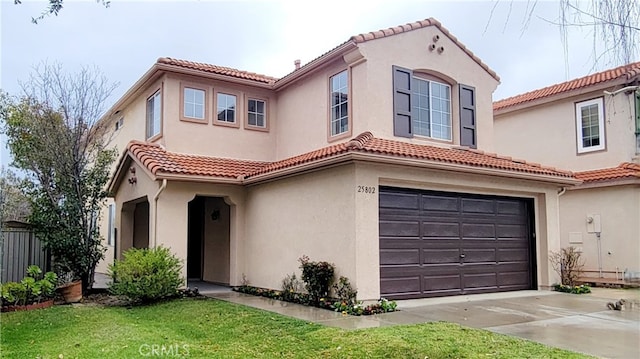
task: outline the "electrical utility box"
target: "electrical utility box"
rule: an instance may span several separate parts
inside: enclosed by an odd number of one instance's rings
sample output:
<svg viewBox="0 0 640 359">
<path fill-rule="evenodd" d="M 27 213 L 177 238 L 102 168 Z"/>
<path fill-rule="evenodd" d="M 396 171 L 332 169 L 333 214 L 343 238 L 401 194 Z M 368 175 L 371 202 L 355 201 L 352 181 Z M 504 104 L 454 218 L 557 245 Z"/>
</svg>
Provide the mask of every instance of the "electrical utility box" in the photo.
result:
<svg viewBox="0 0 640 359">
<path fill-rule="evenodd" d="M 590 233 L 601 233 L 601 216 L 598 214 L 588 214 L 586 219 L 587 227 L 587 232 Z"/>
</svg>

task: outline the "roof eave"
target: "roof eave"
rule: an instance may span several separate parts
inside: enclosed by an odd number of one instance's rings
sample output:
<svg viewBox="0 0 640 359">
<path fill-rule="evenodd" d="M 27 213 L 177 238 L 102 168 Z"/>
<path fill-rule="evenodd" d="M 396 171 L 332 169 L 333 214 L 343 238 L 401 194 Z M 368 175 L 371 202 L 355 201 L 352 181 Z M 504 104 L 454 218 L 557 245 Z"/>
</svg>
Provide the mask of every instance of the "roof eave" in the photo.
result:
<svg viewBox="0 0 640 359">
<path fill-rule="evenodd" d="M 229 184 L 242 185 L 243 182 L 241 178 L 240 178 L 213 176 L 197 175 L 179 174 L 164 172 L 158 172 L 155 176 L 159 179 L 164 179 L 173 181 L 192 182 L 208 183 Z"/>
<path fill-rule="evenodd" d="M 476 174 L 497 176 L 509 178 L 529 180 L 564 186 L 575 185 L 583 182 L 572 177 L 565 177 L 514 171 L 496 169 L 492 168 L 480 167 L 444 162 L 430 160 L 418 159 L 371 153 L 350 151 L 339 155 L 321 159 L 295 166 L 269 172 L 246 178 L 243 182 L 245 184 L 254 184 L 273 180 L 285 176 L 290 176 L 322 167 L 352 161 L 362 161 L 416 167 L 451 171 Z"/>
<path fill-rule="evenodd" d="M 350 51 L 357 48 L 357 44 L 352 40 L 348 40 L 335 48 L 311 61 L 300 68 L 276 81 L 273 87 L 276 90 L 281 90 L 298 80 L 309 73 L 330 62 Z"/>
<path fill-rule="evenodd" d="M 612 80 L 576 89 L 555 94 L 533 100 L 527 101 L 510 106 L 504 107 L 493 111 L 495 117 L 505 114 L 522 110 L 541 105 L 558 101 L 599 91 L 603 91 L 613 86 L 624 85 L 630 80 L 620 77 Z M 605 96 L 604 92 L 601 96 Z"/>
<path fill-rule="evenodd" d="M 156 65 L 158 69 L 162 71 L 207 78 L 211 79 L 224 81 L 238 84 L 267 89 L 273 89 L 274 84 L 255 80 L 245 79 L 231 76 L 223 75 L 201 70 L 187 68 L 175 65 L 158 63 Z"/>
<path fill-rule="evenodd" d="M 587 189 L 608 187 L 619 186 L 632 185 L 636 185 L 640 186 L 640 178 L 634 177 L 627 177 L 623 178 L 611 179 L 606 180 L 594 181 L 586 181 L 576 186 L 567 189 L 574 190 L 578 190 Z"/>
</svg>

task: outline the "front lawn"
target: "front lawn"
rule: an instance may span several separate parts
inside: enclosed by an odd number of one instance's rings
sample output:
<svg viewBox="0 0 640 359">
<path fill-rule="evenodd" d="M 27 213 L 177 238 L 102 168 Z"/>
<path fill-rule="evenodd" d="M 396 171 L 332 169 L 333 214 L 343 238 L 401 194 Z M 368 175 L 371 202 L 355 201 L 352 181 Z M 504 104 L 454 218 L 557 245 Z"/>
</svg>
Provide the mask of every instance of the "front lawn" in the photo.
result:
<svg viewBox="0 0 640 359">
<path fill-rule="evenodd" d="M 89 306 L 59 306 L 48 309 L 27 312 L 3 313 L 0 318 L 1 322 L 0 354 L 2 358 L 105 358 L 184 357 L 195 358 L 267 358 L 286 357 L 309 358 L 560 358 L 585 358 L 585 356 L 523 340 L 448 323 L 436 323 L 347 331 L 314 324 L 247 307 L 210 299 L 181 299 L 154 305 L 134 308 Z"/>
</svg>

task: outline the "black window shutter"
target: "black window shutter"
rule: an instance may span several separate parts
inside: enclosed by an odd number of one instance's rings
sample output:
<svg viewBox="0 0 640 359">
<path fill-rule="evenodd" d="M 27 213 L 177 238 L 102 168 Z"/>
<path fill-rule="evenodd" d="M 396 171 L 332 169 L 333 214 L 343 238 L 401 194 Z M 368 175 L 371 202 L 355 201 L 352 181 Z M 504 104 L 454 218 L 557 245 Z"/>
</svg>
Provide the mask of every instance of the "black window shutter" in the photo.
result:
<svg viewBox="0 0 640 359">
<path fill-rule="evenodd" d="M 475 87 L 460 84 L 459 89 L 460 115 L 460 145 L 473 148 L 477 148 L 476 117 L 476 112 Z"/>
<path fill-rule="evenodd" d="M 394 135 L 400 137 L 412 137 L 411 98 L 411 93 L 412 71 L 401 67 L 393 66 L 393 78 L 394 96 L 393 100 L 394 112 Z"/>
</svg>

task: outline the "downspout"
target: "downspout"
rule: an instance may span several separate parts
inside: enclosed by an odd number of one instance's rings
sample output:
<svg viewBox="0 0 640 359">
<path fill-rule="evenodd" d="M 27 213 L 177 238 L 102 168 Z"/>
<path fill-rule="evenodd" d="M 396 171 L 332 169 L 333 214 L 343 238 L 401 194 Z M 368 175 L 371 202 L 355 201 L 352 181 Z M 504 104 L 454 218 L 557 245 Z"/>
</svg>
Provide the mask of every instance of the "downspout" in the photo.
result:
<svg viewBox="0 0 640 359">
<path fill-rule="evenodd" d="M 158 209 L 157 202 L 159 197 L 162 192 L 163 192 L 167 185 L 167 179 L 163 179 L 162 185 L 160 187 L 156 193 L 153 199 L 154 201 L 154 215 L 153 224 L 154 228 L 153 235 L 153 247 L 154 249 L 157 245 L 157 207 Z"/>
</svg>

